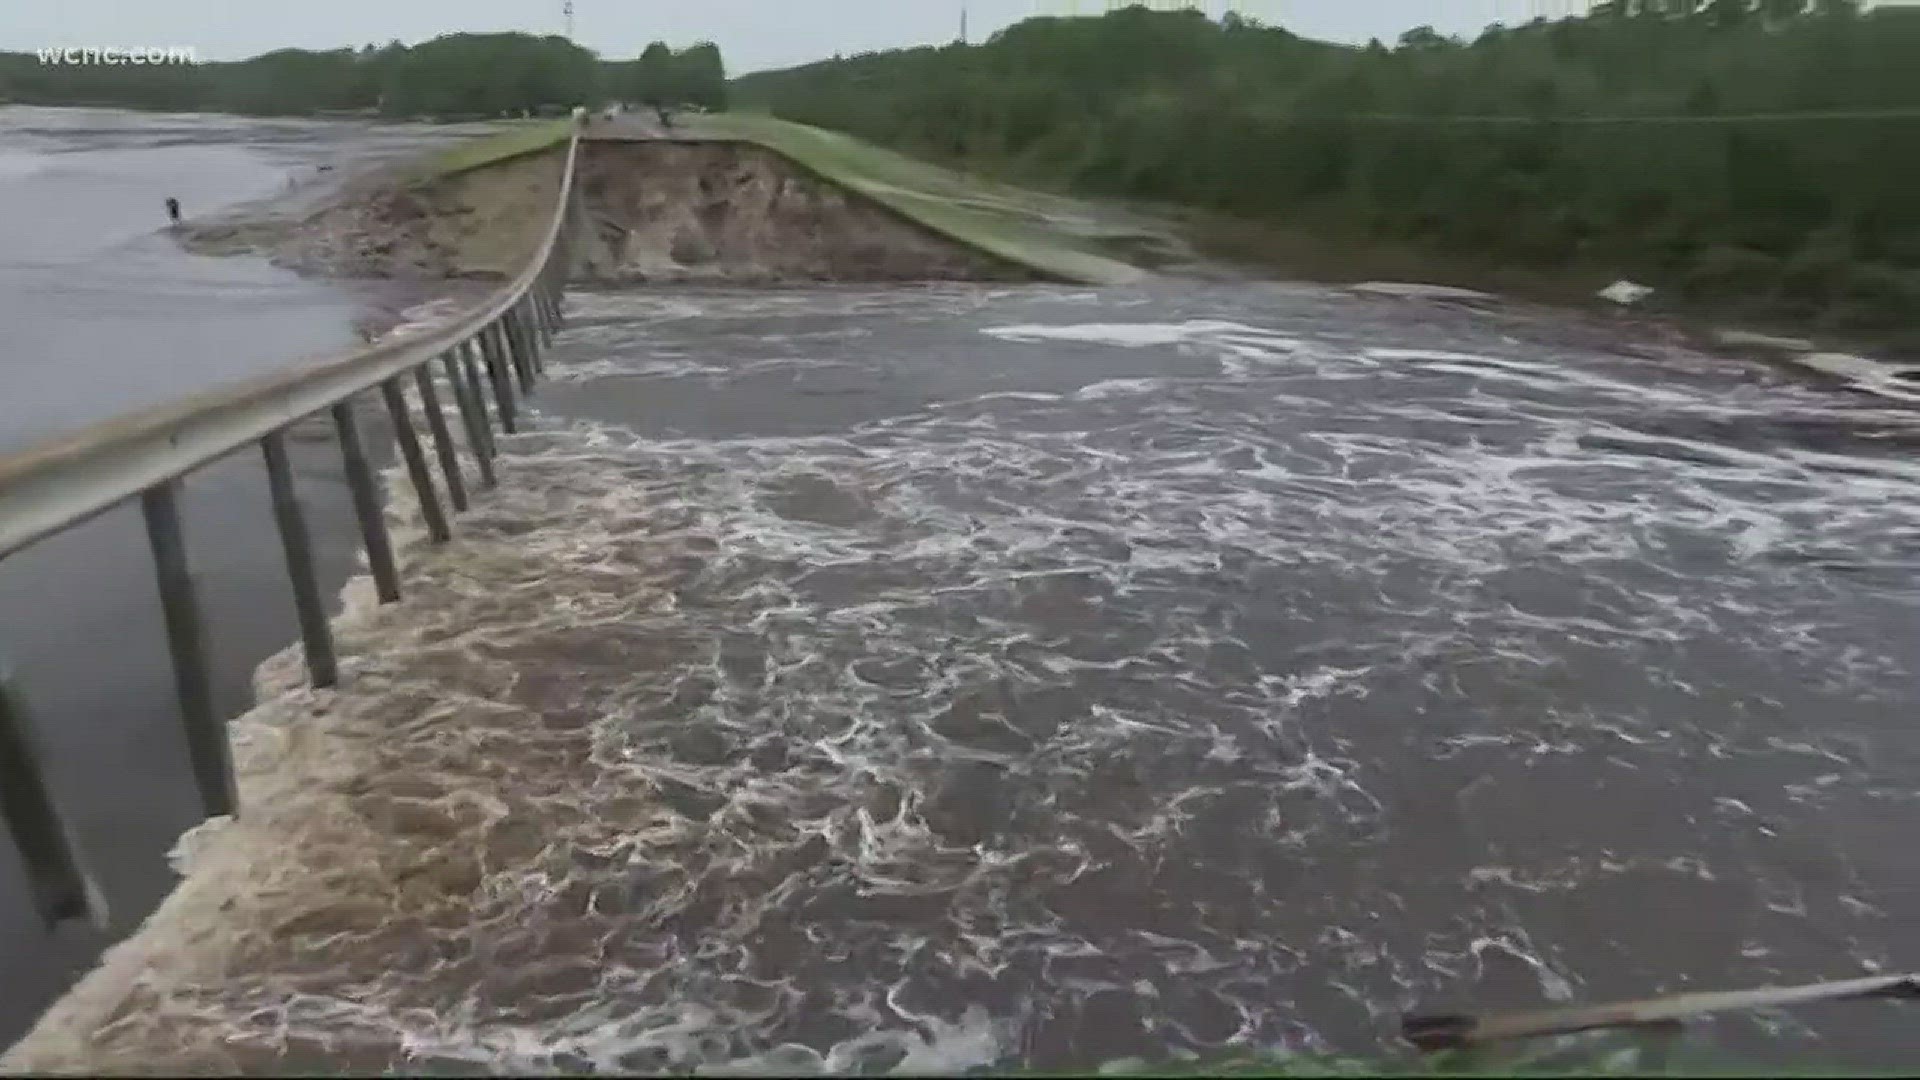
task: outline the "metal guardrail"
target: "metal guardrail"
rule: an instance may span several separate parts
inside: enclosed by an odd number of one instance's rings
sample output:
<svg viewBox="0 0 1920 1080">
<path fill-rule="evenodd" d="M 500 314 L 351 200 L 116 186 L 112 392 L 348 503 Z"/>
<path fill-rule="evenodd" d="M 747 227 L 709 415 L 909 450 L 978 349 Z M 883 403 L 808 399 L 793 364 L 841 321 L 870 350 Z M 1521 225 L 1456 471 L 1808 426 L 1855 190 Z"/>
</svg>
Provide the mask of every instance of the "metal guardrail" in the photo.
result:
<svg viewBox="0 0 1920 1080">
<path fill-rule="evenodd" d="M 1402 1019 L 1401 1038 L 1422 1052 L 1471 1051 L 1511 1042 L 1548 1039 L 1616 1029 L 1635 1031 L 1651 1037 L 1634 1069 L 1643 1075 L 1668 1071 L 1687 1023 L 1728 1012 L 1781 1009 L 1814 1004 L 1866 1000 L 1920 1001 L 1920 974 L 1906 973 L 1801 985 L 1730 991 L 1686 992 L 1642 1000 L 1556 1008 L 1486 1016 L 1458 1013 L 1408 1015 Z M 1537 1062 L 1518 1066 L 1518 1074 L 1537 1070 Z"/>
<path fill-rule="evenodd" d="M 1910 973 L 1867 977 L 1824 983 L 1733 991 L 1690 992 L 1637 1001 L 1559 1008 L 1483 1017 L 1469 1014 L 1411 1015 L 1402 1020 L 1402 1038 L 1422 1050 L 1453 1050 L 1484 1046 L 1503 1041 L 1567 1035 L 1612 1028 L 1668 1029 L 1691 1020 L 1728 1011 L 1785 1008 L 1808 1004 L 1871 999 L 1920 1000 L 1920 974 Z"/>
<path fill-rule="evenodd" d="M 194 470 L 256 443 L 263 454 L 276 524 L 285 554 L 307 669 L 314 687 L 334 686 L 340 678 L 335 649 L 286 448 L 287 429 L 327 412 L 336 431 L 372 578 L 382 604 L 399 600 L 400 582 L 375 480 L 356 423 L 352 399 L 377 390 L 394 425 L 396 442 L 433 543 L 451 539 L 450 523 L 404 395 L 409 382 L 420 399 L 449 502 L 455 512 L 468 508 L 467 480 L 441 403 L 439 384 L 452 396 L 481 488 L 496 486 L 493 422 L 509 435 L 517 431 L 520 403 L 543 370 L 542 356 L 561 320 L 573 233 L 582 213 L 575 177 L 581 139 L 577 122 L 568 144 L 557 205 L 546 235 L 523 272 L 460 318 L 441 327 L 103 423 L 0 461 L 0 559 L 138 498 L 154 561 L 181 716 L 196 787 L 207 817 L 236 814 L 239 809 L 225 719 L 215 712 L 203 619 L 189 567 L 179 505 L 180 485 Z M 23 695 L 0 667 L 0 812 L 23 860 L 36 910 L 50 927 L 69 919 L 105 920 L 105 910 L 69 824 L 52 797 Z"/>
</svg>

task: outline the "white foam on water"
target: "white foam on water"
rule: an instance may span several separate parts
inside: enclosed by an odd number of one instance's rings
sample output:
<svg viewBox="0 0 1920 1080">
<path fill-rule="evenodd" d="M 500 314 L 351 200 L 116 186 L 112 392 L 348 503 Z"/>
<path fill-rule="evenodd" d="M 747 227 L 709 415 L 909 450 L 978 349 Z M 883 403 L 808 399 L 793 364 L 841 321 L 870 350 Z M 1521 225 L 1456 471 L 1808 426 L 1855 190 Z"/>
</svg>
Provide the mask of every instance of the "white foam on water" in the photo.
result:
<svg viewBox="0 0 1920 1080">
<path fill-rule="evenodd" d="M 991 327 L 982 331 L 990 336 L 1015 341 L 1068 341 L 1131 348 L 1174 345 L 1200 337 L 1232 332 L 1260 335 L 1268 332 L 1245 324 L 1215 320 L 1194 320 L 1181 323 L 1134 323 L 1055 325 L 1020 325 Z"/>
<path fill-rule="evenodd" d="M 1166 380 L 1150 378 L 1105 380 L 1084 386 L 1073 394 L 1075 399 L 1085 401 L 1135 395 L 1151 394 L 1166 386 Z"/>
<path fill-rule="evenodd" d="M 471 305 L 464 299 L 457 297 L 441 297 L 422 302 L 404 309 L 395 325 L 381 335 L 381 340 L 405 338 L 440 328 L 466 313 Z"/>
<path fill-rule="evenodd" d="M 657 356 L 644 363 L 606 359 L 569 365 L 563 370 L 554 370 L 549 373 L 553 380 L 565 383 L 585 383 L 606 379 L 663 379 L 715 378 L 727 375 L 730 371 L 726 366 L 704 363 L 681 356 Z"/>
<path fill-rule="evenodd" d="M 1379 295 L 1405 299 L 1418 299 L 1468 301 L 1485 301 L 1497 299 L 1493 294 L 1465 288 L 1422 283 L 1368 281 L 1351 286 L 1351 290 L 1358 293 Z"/>
<path fill-rule="evenodd" d="M 928 406 L 794 435 L 722 432 L 680 437 L 542 416 L 502 445 L 499 489 L 477 495 L 453 545 L 430 545 L 398 470 L 388 476 L 408 599 L 383 608 L 363 577 L 343 591 L 341 690 L 305 691 L 293 648 L 262 665 L 259 707 L 232 726 L 245 816 L 182 838 L 183 888 L 27 1049 L 26 1062 L 96 1068 L 392 1067 L 511 1071 L 949 1071 L 1073 1058 L 1082 1037 L 1104 1057 L 1313 1043 L 1319 1025 L 1368 1025 L 1507 956 L 1554 1001 L 1583 982 L 1570 942 L 1544 940 L 1552 902 L 1627 875 L 1724 885 L 1747 871 L 1719 832 L 1731 804 L 1787 824 L 1855 794 L 1872 763 L 1818 717 L 1786 717 L 1730 687 L 1746 663 L 1815 674 L 1850 709 L 1898 706 L 1910 649 L 1848 623 L 1849 611 L 1911 602 L 1908 583 L 1874 577 L 1920 529 L 1920 470 L 1889 454 L 1737 445 L 1714 435 L 1730 416 L 1902 424 L 1897 413 L 1845 412 L 1801 386 L 1638 384 L 1620 361 L 1557 362 L 1511 342 L 1415 349 L 1227 318 L 1051 325 L 988 309 L 990 349 L 1050 340 L 1218 360 L 1207 375 L 1112 376 L 1096 354 L 1077 393 L 984 381 Z M 751 395 L 820 360 L 695 347 L 699 327 L 776 352 L 818 317 L 890 319 L 890 304 L 937 323 L 927 297 L 826 292 L 574 298 L 576 325 L 548 367 L 558 380 L 686 379 L 721 397 Z M 1767 883 L 1768 917 L 1873 919 L 1874 893 L 1844 882 L 1851 905 Z M 1590 764 L 1529 813 L 1501 812 L 1508 785 Z M 1756 762 L 1766 782 L 1677 801 L 1673 775 L 1730 776 Z M 958 340 L 979 341 L 980 293 L 932 293 Z M 1698 822 L 1619 823 L 1638 798 L 1699 810 Z M 1792 924 L 1754 937 L 1756 972 L 1801 940 Z M 1859 565 L 1844 593 L 1822 562 L 1840 542 Z M 1558 847 L 1552 815 L 1560 800 L 1584 811 Z M 1739 696 L 1705 732 L 1698 712 Z"/>
<path fill-rule="evenodd" d="M 1372 348 L 1365 350 L 1365 355 L 1373 359 L 1385 361 L 1399 361 L 1456 362 L 1481 365 L 1492 368 L 1502 368 L 1526 370 L 1533 370 L 1535 365 L 1516 364 L 1477 354 L 1426 349 L 1388 348 Z"/>
<path fill-rule="evenodd" d="M 1810 352 L 1791 355 L 1790 360 L 1794 363 L 1829 376 L 1837 377 L 1854 389 L 1892 400 L 1911 403 L 1920 401 L 1920 381 L 1915 381 L 1920 369 L 1909 365 L 1897 365 L 1849 354 L 1825 352 Z"/>
</svg>

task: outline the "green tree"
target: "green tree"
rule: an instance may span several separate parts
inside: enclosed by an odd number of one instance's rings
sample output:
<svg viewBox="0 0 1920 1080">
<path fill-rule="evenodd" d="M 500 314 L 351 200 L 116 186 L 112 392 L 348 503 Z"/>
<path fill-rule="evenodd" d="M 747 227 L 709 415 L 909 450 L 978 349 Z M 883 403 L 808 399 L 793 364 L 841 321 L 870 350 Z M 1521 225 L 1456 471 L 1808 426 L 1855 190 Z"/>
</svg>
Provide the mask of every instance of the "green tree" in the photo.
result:
<svg viewBox="0 0 1920 1080">
<path fill-rule="evenodd" d="M 985 170 L 1112 195 L 1169 201 L 1459 249 L 1504 262 L 1545 265 L 1585 259 L 1711 289 L 1772 290 L 1846 323 L 1920 318 L 1920 94 L 1920 17 L 1891 8 L 1864 13 L 1850 0 L 1618 0 L 1589 17 L 1491 29 L 1469 44 L 1418 27 L 1389 49 L 1375 42 L 1359 49 L 1304 40 L 1276 27 L 1135 8 L 1095 19 L 1027 19 L 975 47 L 922 48 L 869 54 L 736 79 L 734 97 L 782 115 Z"/>
<path fill-rule="evenodd" d="M 634 80 L 629 91 L 637 102 L 659 108 L 675 103 L 679 94 L 678 77 L 673 50 L 665 43 L 656 41 L 645 47 L 633 70 Z"/>
<path fill-rule="evenodd" d="M 723 57 L 718 47 L 710 42 L 702 42 L 683 52 L 676 58 L 680 70 L 679 89 L 681 102 L 715 111 L 726 109 L 728 99 L 728 86 Z"/>
<path fill-rule="evenodd" d="M 0 53 L 0 99 L 43 104 L 91 104 L 140 108 L 290 115 L 345 111 L 379 111 L 398 116 L 494 116 L 525 111 L 555 113 L 600 100 L 602 62 L 592 53 L 560 37 L 507 34 L 452 34 L 410 47 L 397 42 L 325 51 L 282 49 L 240 61 L 191 65 L 48 66 L 32 55 Z"/>
</svg>

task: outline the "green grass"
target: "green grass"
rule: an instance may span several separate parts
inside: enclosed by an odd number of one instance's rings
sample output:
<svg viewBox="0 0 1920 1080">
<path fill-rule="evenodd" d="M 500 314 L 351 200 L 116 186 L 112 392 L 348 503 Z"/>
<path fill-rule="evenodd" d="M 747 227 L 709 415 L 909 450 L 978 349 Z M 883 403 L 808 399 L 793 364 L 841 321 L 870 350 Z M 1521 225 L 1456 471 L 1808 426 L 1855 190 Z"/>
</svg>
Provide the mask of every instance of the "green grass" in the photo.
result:
<svg viewBox="0 0 1920 1080">
<path fill-rule="evenodd" d="M 567 139 L 572 123 L 570 119 L 505 122 L 498 132 L 462 142 L 427 157 L 419 164 L 418 179 L 430 179 L 450 176 L 562 143 Z"/>
<path fill-rule="evenodd" d="M 1122 284 L 1142 279 L 1144 271 L 1107 253 L 1114 250 L 1155 244 L 1161 236 L 1143 223 L 1063 197 L 1039 193 L 959 173 L 839 134 L 758 114 L 728 113 L 688 117 L 678 125 L 685 134 L 755 143 L 780 154 L 831 181 L 866 196 L 947 237 L 1055 279 L 1092 284 Z"/>
</svg>

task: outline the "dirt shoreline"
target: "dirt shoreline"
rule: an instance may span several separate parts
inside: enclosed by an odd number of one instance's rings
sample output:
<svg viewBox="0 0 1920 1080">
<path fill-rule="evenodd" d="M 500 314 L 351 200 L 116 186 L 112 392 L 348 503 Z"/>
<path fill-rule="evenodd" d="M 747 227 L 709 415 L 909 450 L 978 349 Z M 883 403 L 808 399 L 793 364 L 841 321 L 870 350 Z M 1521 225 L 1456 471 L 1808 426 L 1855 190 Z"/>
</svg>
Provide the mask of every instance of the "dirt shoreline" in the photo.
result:
<svg viewBox="0 0 1920 1080">
<path fill-rule="evenodd" d="M 545 224 L 545 214 L 527 214 L 533 203 L 549 204 L 558 178 L 558 162 L 517 169 L 504 178 L 492 173 L 483 179 L 500 188 L 481 199 L 470 190 L 480 181 L 449 180 L 430 184 L 411 183 L 406 162 L 374 161 L 338 168 L 331 178 L 294 186 L 273 196 L 175 227 L 172 235 L 186 250 L 207 256 L 255 255 L 301 275 L 336 282 L 351 291 L 366 309 L 354 322 L 357 334 L 369 341 L 393 329 L 423 305 L 478 299 L 516 271 L 538 242 L 526 223 Z M 508 216 L 524 219 L 520 222 L 496 220 Z"/>
<path fill-rule="evenodd" d="M 648 140 L 583 143 L 576 177 L 588 217 L 573 275 L 578 282 L 613 287 L 675 283 L 774 285 L 795 282 L 881 282 L 1031 279 L 1031 271 L 1004 263 L 812 176 L 773 152 L 749 143 Z M 375 296 L 398 291 L 416 302 L 506 281 L 519 271 L 545 234 L 565 166 L 558 150 L 520 156 L 427 179 L 403 164 L 384 163 L 350 171 L 321 191 L 296 190 L 175 229 L 175 236 L 190 250 L 209 255 L 256 254 L 295 272 L 349 282 L 381 282 Z M 395 304 L 381 303 L 365 333 L 390 329 Z"/>
<path fill-rule="evenodd" d="M 1037 276 L 1030 268 L 1007 262 L 940 234 L 917 221 L 812 174 L 771 149 L 741 141 L 608 141 L 585 143 L 579 174 L 582 198 L 591 224 L 574 269 L 577 280 L 609 287 L 691 283 L 753 286 L 808 282 L 1025 281 Z"/>
</svg>

